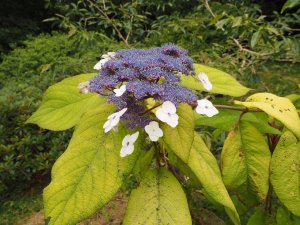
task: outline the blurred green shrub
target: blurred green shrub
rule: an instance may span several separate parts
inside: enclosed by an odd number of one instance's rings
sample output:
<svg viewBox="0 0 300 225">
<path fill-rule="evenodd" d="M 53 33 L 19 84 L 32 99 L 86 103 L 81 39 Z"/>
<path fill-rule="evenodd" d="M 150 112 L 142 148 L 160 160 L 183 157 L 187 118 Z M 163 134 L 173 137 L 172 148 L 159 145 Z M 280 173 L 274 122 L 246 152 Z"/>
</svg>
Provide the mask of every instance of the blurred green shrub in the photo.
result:
<svg viewBox="0 0 300 225">
<path fill-rule="evenodd" d="M 33 176 L 48 172 L 53 163 L 66 147 L 66 143 L 70 136 L 70 132 L 64 132 L 56 133 L 41 129 L 35 126 L 23 124 L 36 109 L 40 102 L 43 93 L 48 86 L 59 81 L 65 77 L 89 71 L 93 72 L 92 68 L 100 54 L 112 50 L 121 49 L 123 45 L 110 40 L 101 40 L 96 43 L 91 42 L 78 45 L 74 40 L 70 40 L 67 35 L 56 33 L 53 35 L 41 35 L 35 38 L 32 37 L 23 43 L 23 48 L 18 47 L 13 49 L 10 53 L 3 58 L 3 62 L 0 65 L 0 176 L 0 192 L 13 187 L 26 188 Z"/>
</svg>

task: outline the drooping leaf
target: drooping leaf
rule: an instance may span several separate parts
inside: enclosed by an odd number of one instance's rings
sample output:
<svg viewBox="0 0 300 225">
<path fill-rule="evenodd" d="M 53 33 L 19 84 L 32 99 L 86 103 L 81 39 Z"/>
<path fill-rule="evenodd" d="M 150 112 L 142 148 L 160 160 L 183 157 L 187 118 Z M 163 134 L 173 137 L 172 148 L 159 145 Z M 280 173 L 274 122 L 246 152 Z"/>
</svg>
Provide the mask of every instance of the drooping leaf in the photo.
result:
<svg viewBox="0 0 300 225">
<path fill-rule="evenodd" d="M 120 187 L 124 176 L 129 173 L 134 166 L 136 158 L 140 151 L 141 142 L 140 138 L 135 144 L 135 150 L 133 154 L 122 159 L 119 155 L 122 140 L 126 134 L 126 130 L 120 125 L 117 133 L 112 131 L 105 135 L 102 127 L 108 115 L 112 113 L 114 107 L 106 104 L 105 107 L 101 107 L 85 114 L 75 129 L 73 136 L 67 149 L 54 165 L 52 171 L 52 182 L 44 189 L 44 201 L 45 217 L 49 225 L 66 225 L 75 224 L 84 219 L 90 216 L 110 200 Z"/>
<path fill-rule="evenodd" d="M 259 40 L 261 36 L 261 32 L 260 31 L 256 31 L 252 36 L 251 41 L 251 48 L 254 48 L 257 43 Z"/>
<path fill-rule="evenodd" d="M 261 201 L 265 199 L 269 188 L 269 167 L 271 156 L 267 143 L 261 133 L 252 125 L 249 122 L 241 121 L 239 128 L 241 129 L 239 131 L 238 128 L 230 133 L 224 144 L 221 157 L 222 167 L 222 171 L 224 182 L 227 188 L 231 189 L 235 189 L 244 184 L 246 185 L 247 190 L 257 195 Z"/>
<path fill-rule="evenodd" d="M 35 113 L 28 119 L 26 123 L 31 123 L 36 124 L 43 128 L 56 131 L 69 129 L 77 124 L 84 113 L 99 106 L 103 104 L 106 100 L 102 98 L 97 94 L 91 93 L 85 94 L 81 94 L 79 88 L 77 87 L 79 83 L 87 81 L 96 74 L 83 74 L 64 79 L 64 80 L 48 88 L 45 93 L 41 105 Z"/>
<path fill-rule="evenodd" d="M 172 151 L 174 153 L 185 163 L 186 163 L 191 170 L 195 175 L 203 187 L 206 194 L 212 201 L 224 206 L 225 209 L 234 224 L 240 224 L 239 217 L 232 201 L 226 189 L 222 180 L 220 171 L 216 160 L 199 135 L 194 131 L 193 112 L 190 106 L 183 104 L 178 108 L 177 114 L 179 115 L 179 123 L 176 128 L 172 128 L 165 124 L 161 125 L 164 132 L 164 143 L 166 144 L 168 151 Z M 194 132 L 193 136 L 190 132 Z"/>
<path fill-rule="evenodd" d="M 300 216 L 300 192 L 299 194 L 300 186 L 300 144 L 292 133 L 287 130 L 281 137 L 273 153 L 271 163 L 271 181 L 275 192 L 281 202 L 295 215 Z"/>
<path fill-rule="evenodd" d="M 190 88 L 194 90 L 204 91 L 214 93 L 227 95 L 237 97 L 245 95 L 250 89 L 245 87 L 238 82 L 235 78 L 228 74 L 224 72 L 214 68 L 198 64 L 194 64 L 196 73 L 196 76 L 190 76 L 182 75 L 181 78 L 181 85 Z M 211 91 L 207 91 L 203 86 L 203 85 L 199 80 L 197 76 L 200 72 L 204 72 L 208 77 L 209 79 L 212 84 L 212 89 Z"/>
<path fill-rule="evenodd" d="M 138 188 L 132 191 L 129 200 L 123 223 L 123 225 L 157 225 L 162 224 L 183 225 L 191 225 L 192 223 L 186 197 L 184 192 L 180 184 L 174 176 L 167 170 L 163 168 L 157 170 L 149 170 L 145 175 Z"/>
<path fill-rule="evenodd" d="M 300 121 L 298 113 L 295 107 L 288 98 L 280 97 L 270 93 L 258 93 L 248 97 L 245 102 L 242 102 L 236 101 L 236 104 L 239 104 L 243 105 L 248 108 L 257 108 L 262 110 L 271 116 L 279 120 L 280 121 L 299 138 L 300 138 Z"/>
<path fill-rule="evenodd" d="M 245 162 L 244 151 L 242 145 L 239 129 L 233 129 L 228 135 L 224 143 L 221 156 L 221 166 L 224 184 L 229 189 L 235 189 L 245 183 L 247 178 L 246 164 Z"/>
<path fill-rule="evenodd" d="M 291 214 L 288 210 L 283 207 L 279 207 L 277 210 L 276 217 L 277 225 L 291 225 L 295 224 L 292 218 L 291 219 Z"/>
<path fill-rule="evenodd" d="M 300 4 L 300 0 L 287 0 L 283 6 L 281 10 L 281 13 L 283 13 L 286 9 L 295 7 L 296 5 Z"/>
</svg>

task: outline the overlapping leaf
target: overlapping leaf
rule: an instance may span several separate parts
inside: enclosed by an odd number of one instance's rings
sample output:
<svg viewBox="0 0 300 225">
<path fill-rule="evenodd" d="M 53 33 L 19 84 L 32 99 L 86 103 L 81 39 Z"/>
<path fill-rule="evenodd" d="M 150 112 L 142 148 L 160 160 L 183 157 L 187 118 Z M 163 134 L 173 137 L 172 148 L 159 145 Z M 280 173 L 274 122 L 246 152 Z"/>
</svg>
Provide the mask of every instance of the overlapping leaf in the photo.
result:
<svg viewBox="0 0 300 225">
<path fill-rule="evenodd" d="M 106 100 L 102 98 L 97 94 L 90 93 L 86 94 L 81 94 L 79 88 L 77 87 L 79 83 L 87 81 L 96 74 L 82 74 L 64 79 L 64 80 L 48 88 L 43 96 L 43 100 L 41 105 L 38 109 L 27 121 L 27 123 L 33 123 L 38 125 L 43 128 L 56 131 L 69 129 L 77 124 L 84 113 L 99 106 L 105 102 Z"/>
<path fill-rule="evenodd" d="M 232 130 L 225 141 L 221 156 L 222 168 L 222 172 L 225 185 L 230 189 L 235 189 L 242 185 L 245 185 L 247 190 L 257 195 L 261 201 L 265 199 L 269 188 L 269 167 L 271 156 L 267 143 L 262 135 L 254 126 L 247 122 L 243 121 L 240 124 L 240 130 Z"/>
<path fill-rule="evenodd" d="M 219 113 L 216 115 L 212 117 L 202 116 L 198 114 L 195 114 L 196 121 L 196 125 L 200 126 L 201 125 L 209 126 L 220 129 L 225 131 L 229 131 L 237 122 L 238 121 L 241 114 L 241 112 L 240 111 L 236 111 L 225 109 L 219 109 Z M 263 118 L 258 114 L 262 114 L 260 113 L 246 113 L 242 118 L 243 121 L 247 121 L 254 125 L 260 132 L 265 133 L 277 134 L 281 134 L 281 132 L 277 129 L 273 127 L 271 127 L 268 123 L 267 118 Z"/>
<path fill-rule="evenodd" d="M 191 225 L 192 223 L 187 201 L 185 194 L 180 184 L 174 176 L 167 169 L 161 169 L 157 170 L 148 170 L 138 188 L 132 191 L 128 204 L 125 217 L 123 223 L 125 225 L 157 225 L 162 224 L 183 225 Z"/>
<path fill-rule="evenodd" d="M 295 107 L 288 98 L 280 97 L 270 93 L 258 93 L 248 97 L 245 102 L 242 102 L 236 101 L 236 104 L 239 104 L 243 105 L 248 108 L 257 108 L 262 110 L 271 116 L 279 120 L 280 121 L 299 138 L 300 138 L 300 121 L 298 113 Z"/>
<path fill-rule="evenodd" d="M 240 224 L 239 217 L 232 201 L 223 183 L 218 165 L 216 160 L 203 141 L 198 134 L 194 132 L 194 121 L 193 112 L 190 106 L 183 103 L 178 109 L 177 113 L 179 116 L 179 123 L 176 128 L 172 128 L 169 126 L 164 124 L 162 127 L 164 132 L 164 142 L 166 143 L 168 150 L 174 152 L 182 161 L 188 165 L 191 170 L 195 175 L 202 185 L 206 194 L 215 202 L 224 206 L 225 209 L 234 224 Z"/>
<path fill-rule="evenodd" d="M 123 178 L 133 167 L 141 145 L 140 141 L 135 143 L 135 153 L 122 159 L 119 155 L 122 139 L 126 134 L 125 128 L 120 127 L 117 133 L 112 131 L 105 135 L 102 127 L 108 115 L 112 113 L 114 107 L 105 104 L 105 107 L 86 113 L 76 128 L 70 143 L 66 151 L 55 163 L 52 172 L 52 180 L 49 186 L 44 189 L 44 199 L 45 217 L 49 225 L 66 225 L 75 224 L 85 218 L 89 217 L 99 208 L 109 201 L 118 190 L 122 183 Z"/>
<path fill-rule="evenodd" d="M 204 91 L 214 93 L 222 94 L 237 97 L 245 95 L 250 89 L 245 87 L 238 82 L 235 78 L 228 74 L 224 72 L 214 68 L 198 64 L 194 64 L 195 70 L 197 75 L 201 72 L 203 72 L 207 75 L 209 79 L 212 84 L 212 89 L 211 91 L 207 91 L 203 86 L 203 84 L 199 81 L 198 77 L 187 76 L 185 75 L 181 76 L 181 85 L 190 88 L 194 90 Z"/>
<path fill-rule="evenodd" d="M 295 215 L 300 216 L 300 192 L 299 194 L 300 186 L 300 144 L 292 133 L 287 130 L 281 137 L 276 147 L 272 156 L 271 165 L 271 181 L 275 192 L 278 197 L 283 204 Z"/>
</svg>

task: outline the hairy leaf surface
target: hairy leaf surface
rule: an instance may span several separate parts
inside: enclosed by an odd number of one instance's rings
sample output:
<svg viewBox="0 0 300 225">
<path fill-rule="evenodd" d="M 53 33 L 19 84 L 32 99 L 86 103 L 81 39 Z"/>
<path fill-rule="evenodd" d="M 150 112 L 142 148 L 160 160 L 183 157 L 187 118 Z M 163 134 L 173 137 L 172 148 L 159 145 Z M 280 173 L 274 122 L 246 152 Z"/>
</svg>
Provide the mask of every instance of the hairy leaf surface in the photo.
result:
<svg viewBox="0 0 300 225">
<path fill-rule="evenodd" d="M 292 133 L 287 130 L 281 137 L 276 147 L 272 156 L 271 165 L 271 181 L 275 192 L 282 203 L 295 215 L 300 216 L 300 178 L 300 144 Z"/>
<path fill-rule="evenodd" d="M 190 106 L 186 105 L 180 105 L 177 112 L 179 116 L 179 123 L 176 128 L 172 128 L 167 125 L 161 125 L 164 132 L 164 142 L 166 143 L 168 150 L 174 152 L 182 161 L 188 165 L 191 170 L 195 175 L 202 185 L 206 194 L 213 201 L 224 206 L 226 211 L 230 217 L 234 224 L 240 224 L 239 217 L 232 201 L 226 189 L 222 180 L 220 171 L 216 160 L 201 138 L 194 130 L 194 123 L 188 122 L 193 120 L 193 112 Z M 191 132 L 195 132 L 192 136 L 190 135 L 188 141 L 185 140 L 186 134 L 190 134 Z"/>
<path fill-rule="evenodd" d="M 45 217 L 49 225 L 64 225 L 75 224 L 84 219 L 90 216 L 111 199 L 120 187 L 124 176 L 130 172 L 134 165 L 141 145 L 141 140 L 135 143 L 135 150 L 133 154 L 124 158 L 120 157 L 121 142 L 127 132 L 123 127 L 119 126 L 118 132 L 111 131 L 107 134 L 104 133 L 102 127 L 107 118 L 112 112 L 114 107 L 110 105 L 105 105 L 105 107 L 101 107 L 85 114 L 79 124 L 76 128 L 70 143 L 66 151 L 55 163 L 52 170 L 52 180 L 49 186 L 45 188 L 43 198 L 44 196 Z"/>
<path fill-rule="evenodd" d="M 83 74 L 67 78 L 60 82 L 49 87 L 46 91 L 43 97 L 43 100 L 40 107 L 38 109 L 26 122 L 36 124 L 41 127 L 47 129 L 56 131 L 69 129 L 77 124 L 84 113 L 99 106 L 103 104 L 106 100 L 102 98 L 97 94 L 93 93 L 81 94 L 79 88 L 77 87 L 79 83 L 87 81 L 96 74 Z"/>
<path fill-rule="evenodd" d="M 191 225 L 192 223 L 187 201 L 185 194 L 180 184 L 174 176 L 174 175 L 167 170 L 163 168 L 158 170 L 149 170 L 143 178 L 138 188 L 132 191 L 128 204 L 125 217 L 122 225 L 158 225 L 162 224 L 183 225 Z"/>
<path fill-rule="evenodd" d="M 243 105 L 248 108 L 257 108 L 262 110 L 271 116 L 279 120 L 299 138 L 300 138 L 300 121 L 298 113 L 295 107 L 292 103 L 288 98 L 280 97 L 270 93 L 258 93 L 248 97 L 245 102 L 242 102 L 236 101 L 237 104 L 239 104 Z"/>
<path fill-rule="evenodd" d="M 195 77 L 183 75 L 181 77 L 181 85 L 192 89 L 195 90 L 221 94 L 237 97 L 245 95 L 250 89 L 245 87 L 239 83 L 236 79 L 227 73 L 211 67 L 198 64 L 194 64 L 196 75 Z M 208 77 L 210 81 L 212 84 L 212 90 L 210 91 L 206 90 L 203 86 L 203 85 L 198 78 L 198 74 L 203 71 Z"/>
<path fill-rule="evenodd" d="M 225 185 L 230 189 L 235 189 L 244 184 L 246 185 L 247 190 L 257 195 L 261 201 L 265 199 L 269 188 L 269 168 L 271 156 L 268 146 L 265 139 L 259 131 L 254 126 L 247 122 L 241 120 L 240 126 L 240 130 L 237 129 L 230 132 L 224 144 L 221 157 L 222 167 L 222 172 Z"/>
</svg>

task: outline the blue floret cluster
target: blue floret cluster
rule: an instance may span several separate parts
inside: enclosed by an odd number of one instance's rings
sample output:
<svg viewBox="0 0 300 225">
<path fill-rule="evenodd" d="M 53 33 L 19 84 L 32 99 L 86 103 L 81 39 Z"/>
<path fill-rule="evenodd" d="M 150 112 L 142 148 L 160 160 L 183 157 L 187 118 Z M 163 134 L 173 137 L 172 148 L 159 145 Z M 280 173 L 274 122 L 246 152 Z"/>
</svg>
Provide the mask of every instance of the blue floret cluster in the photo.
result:
<svg viewBox="0 0 300 225">
<path fill-rule="evenodd" d="M 188 51 L 172 44 L 166 44 L 161 47 L 154 48 L 147 50 L 135 49 L 123 50 L 116 52 L 115 56 L 104 64 L 100 73 L 89 81 L 89 87 L 90 91 L 106 96 L 110 102 L 116 105 L 118 110 L 127 108 L 127 113 L 121 119 L 126 121 L 127 126 L 132 129 L 138 126 L 145 127 L 151 121 L 149 115 L 141 113 L 147 110 L 144 99 L 153 98 L 157 102 L 162 103 L 166 101 L 172 101 L 177 107 L 179 103 L 187 103 L 193 106 L 197 106 L 197 97 L 193 91 L 184 87 L 179 86 L 180 78 L 182 74 L 195 76 L 195 73 L 192 60 L 188 55 Z M 126 84 L 126 92 L 121 96 L 117 97 L 112 90 Z"/>
</svg>

